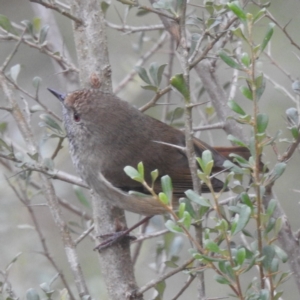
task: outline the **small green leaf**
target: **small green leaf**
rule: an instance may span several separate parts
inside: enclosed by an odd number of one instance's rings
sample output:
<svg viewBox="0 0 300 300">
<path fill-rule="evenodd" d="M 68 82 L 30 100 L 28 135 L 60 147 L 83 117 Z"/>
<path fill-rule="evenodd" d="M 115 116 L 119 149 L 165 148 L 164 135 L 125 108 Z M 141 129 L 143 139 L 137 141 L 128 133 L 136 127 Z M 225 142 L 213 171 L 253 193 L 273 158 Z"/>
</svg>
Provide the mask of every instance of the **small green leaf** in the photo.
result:
<svg viewBox="0 0 300 300">
<path fill-rule="evenodd" d="M 278 272 L 279 268 L 279 260 L 276 258 L 275 257 L 272 261 L 272 263 L 270 269 L 271 273 L 275 274 L 276 273 Z"/>
<path fill-rule="evenodd" d="M 277 200 L 275 199 L 271 199 L 268 204 L 267 211 L 266 209 L 266 213 L 268 216 L 272 216 L 274 212 L 277 205 Z"/>
<path fill-rule="evenodd" d="M 172 182 L 170 176 L 166 175 L 161 177 L 161 184 L 163 192 L 166 194 L 169 204 L 172 200 L 173 191 Z"/>
<path fill-rule="evenodd" d="M 214 278 L 218 283 L 223 284 L 229 285 L 230 283 L 226 278 L 220 275 L 215 275 Z"/>
<path fill-rule="evenodd" d="M 241 167 L 248 168 L 250 168 L 250 163 L 243 157 L 239 155 L 234 153 L 230 153 L 229 157 L 233 158 L 233 161 L 238 163 Z"/>
<path fill-rule="evenodd" d="M 165 261 L 164 263 L 167 267 L 172 268 L 177 268 L 178 266 L 175 262 L 171 261 Z"/>
<path fill-rule="evenodd" d="M 16 83 L 17 81 L 17 79 L 21 69 L 21 65 L 19 64 L 17 64 L 13 66 L 10 69 L 10 75 L 14 82 Z"/>
<path fill-rule="evenodd" d="M 275 255 L 275 250 L 273 246 L 274 245 L 267 245 L 263 247 L 263 251 L 262 252 L 264 256 L 263 263 L 263 265 L 266 270 L 270 270 L 270 269 L 272 262 L 273 259 Z"/>
<path fill-rule="evenodd" d="M 140 173 L 134 168 L 130 166 L 126 166 L 124 169 L 125 173 L 132 179 L 141 183 L 145 182 L 144 181 L 143 177 L 141 177 Z"/>
<path fill-rule="evenodd" d="M 0 27 L 1 27 L 5 30 L 10 33 L 12 33 L 16 35 L 16 32 L 9 19 L 4 15 L 0 14 Z"/>
<path fill-rule="evenodd" d="M 158 91 L 158 88 L 156 86 L 152 85 L 145 85 L 147 86 L 142 86 L 140 87 L 146 90 L 150 90 L 156 92 Z"/>
<path fill-rule="evenodd" d="M 32 83 L 35 88 L 38 89 L 42 81 L 43 80 L 39 77 L 37 76 L 33 78 Z"/>
<path fill-rule="evenodd" d="M 145 69 L 145 68 L 138 66 L 136 67 L 135 68 L 138 73 L 138 74 L 142 80 L 151 86 L 152 84 Z"/>
<path fill-rule="evenodd" d="M 252 92 L 249 88 L 245 86 L 241 86 L 240 89 L 241 92 L 247 99 L 252 100 L 253 100 L 253 97 Z"/>
<path fill-rule="evenodd" d="M 226 52 L 222 50 L 221 52 L 220 50 L 219 56 L 227 65 L 235 69 L 242 70 L 243 70 L 243 67 L 229 56 L 225 53 Z"/>
<path fill-rule="evenodd" d="M 37 17 L 34 17 L 32 20 L 33 29 L 37 32 L 40 30 L 41 26 L 41 18 Z"/>
<path fill-rule="evenodd" d="M 234 29 L 233 28 L 232 33 L 239 38 L 243 39 L 244 41 L 248 41 L 247 40 L 241 28 L 239 27 L 238 27 Z"/>
<path fill-rule="evenodd" d="M 274 31 L 273 29 L 275 26 L 275 24 L 273 23 L 269 23 L 269 27 L 262 43 L 260 46 L 260 51 L 263 52 L 266 47 L 272 36 Z"/>
<path fill-rule="evenodd" d="M 144 178 L 144 167 L 143 162 L 139 162 L 137 166 L 137 169 L 141 177 Z"/>
<path fill-rule="evenodd" d="M 253 204 L 248 194 L 249 193 L 244 192 L 242 194 L 241 192 L 241 196 L 240 194 L 242 202 L 248 206 L 248 208 L 249 206 L 252 211 L 253 209 Z"/>
<path fill-rule="evenodd" d="M 257 121 L 257 127 L 258 133 L 264 133 L 268 125 L 269 118 L 267 114 L 259 113 L 257 116 L 256 123 Z"/>
<path fill-rule="evenodd" d="M 185 192 L 187 198 L 196 203 L 202 206 L 209 207 L 211 207 L 211 204 L 210 204 L 208 199 L 206 199 L 203 197 L 194 192 L 194 191 L 190 189 Z"/>
<path fill-rule="evenodd" d="M 151 13 L 149 12 L 151 11 L 147 10 L 141 8 L 138 8 L 138 12 L 136 14 L 137 17 L 141 17 L 145 15 Z"/>
<path fill-rule="evenodd" d="M 39 44 L 43 44 L 46 40 L 47 35 L 50 27 L 48 26 L 50 25 L 44 25 L 41 30 L 39 36 Z"/>
<path fill-rule="evenodd" d="M 229 169 L 236 174 L 244 174 L 245 172 L 244 170 L 232 162 L 228 160 L 227 160 L 223 163 L 223 167 L 226 169 Z"/>
<path fill-rule="evenodd" d="M 157 72 L 157 75 L 158 87 L 161 83 L 162 77 L 164 70 L 167 65 L 168 64 L 162 64 L 164 65 L 160 65 Z"/>
<path fill-rule="evenodd" d="M 239 265 L 242 265 L 246 257 L 246 252 L 245 248 L 239 248 L 236 254 L 236 259 Z"/>
<path fill-rule="evenodd" d="M 166 287 L 166 285 L 165 281 L 161 281 L 157 283 L 154 287 L 155 289 L 158 293 L 159 298 L 155 298 L 154 300 L 156 300 L 163 299 L 163 295 Z"/>
<path fill-rule="evenodd" d="M 286 109 L 286 115 L 288 120 L 290 124 L 296 126 L 294 127 L 298 127 L 299 123 L 299 117 L 297 109 L 293 107 Z"/>
<path fill-rule="evenodd" d="M 247 224 L 249 221 L 251 214 L 251 208 L 246 205 L 242 205 L 240 211 L 239 215 L 238 216 L 237 225 L 234 231 L 233 230 L 233 235 L 237 234 L 239 232 L 244 229 Z"/>
<path fill-rule="evenodd" d="M 300 94 L 300 82 L 299 80 L 295 80 L 294 82 L 293 80 L 292 87 L 293 91 L 297 94 Z"/>
<path fill-rule="evenodd" d="M 229 102 L 227 103 L 230 108 L 235 112 L 238 114 L 242 115 L 246 115 L 245 111 L 234 101 L 233 100 L 229 100 L 231 101 L 227 101 Z"/>
<path fill-rule="evenodd" d="M 130 190 L 128 193 L 129 194 L 137 197 L 144 198 L 149 198 L 149 194 L 145 194 L 140 192 Z"/>
<path fill-rule="evenodd" d="M 276 219 L 274 229 L 274 233 L 276 237 L 280 231 L 282 227 L 282 218 L 280 217 Z"/>
<path fill-rule="evenodd" d="M 185 202 L 181 202 L 178 209 L 178 216 L 180 219 L 183 218 L 186 204 Z"/>
<path fill-rule="evenodd" d="M 44 122 L 45 123 L 40 123 L 38 124 L 42 127 L 47 127 L 52 130 L 57 131 L 59 134 L 64 135 L 64 132 L 61 127 L 50 115 L 46 114 L 41 114 L 40 117 Z"/>
<path fill-rule="evenodd" d="M 5 130 L 6 132 L 8 125 L 7 127 L 7 122 L 1 122 L 0 125 L 0 132 L 1 134 L 5 133 Z"/>
<path fill-rule="evenodd" d="M 264 233 L 266 237 L 268 233 L 274 228 L 275 224 L 275 220 L 272 216 L 267 223 L 266 228 L 264 232 Z"/>
<path fill-rule="evenodd" d="M 105 15 L 110 5 L 111 4 L 105 1 L 102 1 L 100 7 L 101 5 L 101 9 L 104 15 Z"/>
<path fill-rule="evenodd" d="M 183 216 L 179 221 L 178 219 L 178 224 L 182 224 L 185 228 L 189 229 L 191 225 L 191 215 L 186 211 L 183 212 Z"/>
<path fill-rule="evenodd" d="M 263 300 L 269 300 L 270 298 L 270 294 L 269 290 L 265 289 L 261 289 L 263 290 L 260 290 L 259 297 L 256 299 Z"/>
<path fill-rule="evenodd" d="M 164 204 L 167 205 L 169 204 L 169 200 L 166 194 L 162 192 L 160 192 L 158 196 L 160 201 Z"/>
<path fill-rule="evenodd" d="M 229 3 L 227 3 L 228 8 L 242 21 L 246 21 L 247 19 L 246 14 L 241 7 L 238 1 L 233 1 Z"/>
<path fill-rule="evenodd" d="M 40 284 L 40 287 L 47 296 L 49 300 L 50 298 L 51 300 L 51 295 L 56 291 L 52 289 L 51 289 L 50 285 L 48 284 L 50 283 L 44 282 Z"/>
<path fill-rule="evenodd" d="M 221 251 L 217 243 L 216 243 L 211 240 L 204 240 L 204 245 L 205 249 L 206 249 L 212 252 L 216 253 L 220 253 Z"/>
<path fill-rule="evenodd" d="M 277 178 L 281 176 L 284 172 L 286 167 L 286 163 L 282 163 L 284 162 L 280 163 L 277 163 L 274 168 L 274 172 L 275 172 Z"/>
<path fill-rule="evenodd" d="M 20 22 L 24 25 L 25 25 L 27 33 L 31 35 L 34 39 L 35 38 L 33 26 L 32 22 L 31 22 L 28 20 L 24 20 Z"/>
<path fill-rule="evenodd" d="M 205 150 L 202 152 L 202 156 L 201 158 L 197 157 L 197 162 L 198 162 L 200 167 L 205 175 L 208 176 L 210 175 L 213 167 L 214 162 L 213 161 L 212 154 L 210 150 Z"/>
<path fill-rule="evenodd" d="M 266 84 L 266 80 L 264 78 L 263 74 L 259 75 L 261 76 L 256 77 L 255 81 L 256 89 L 256 95 L 258 101 L 260 99 L 262 95 L 265 90 Z"/>
<path fill-rule="evenodd" d="M 156 62 L 152 62 L 149 69 L 149 73 L 153 81 L 155 86 L 157 87 L 159 86 L 158 81 L 158 64 Z"/>
<path fill-rule="evenodd" d="M 265 7 L 263 8 L 254 16 L 253 20 L 254 22 L 261 18 L 266 12 L 266 8 Z"/>
<path fill-rule="evenodd" d="M 273 245 L 275 251 L 277 256 L 280 258 L 283 263 L 286 263 L 288 259 L 288 256 L 286 252 L 282 249 L 276 245 Z"/>
<path fill-rule="evenodd" d="M 247 145 L 241 140 L 237 138 L 230 134 L 227 136 L 227 138 L 228 140 L 239 146 L 247 148 Z"/>
<path fill-rule="evenodd" d="M 151 172 L 152 185 L 153 183 L 154 185 L 154 183 L 158 177 L 159 173 L 158 169 L 154 170 Z"/>
<path fill-rule="evenodd" d="M 176 233 L 182 233 L 183 231 L 184 230 L 173 221 L 171 220 L 167 220 L 167 222 L 165 224 L 166 228 L 170 231 Z"/>
<path fill-rule="evenodd" d="M 180 201 L 180 203 L 184 203 L 185 205 L 185 210 L 193 217 L 191 218 L 196 218 L 196 214 L 194 209 L 192 205 L 190 200 L 186 198 L 181 198 Z M 199 212 L 199 217 L 201 218 L 206 211 L 202 213 L 201 215 L 202 211 Z M 203 207 L 200 208 L 201 211 L 201 208 L 205 208 Z M 206 206 L 206 210 L 208 209 Z"/>
<path fill-rule="evenodd" d="M 75 194 L 77 198 L 81 204 L 88 208 L 91 208 L 89 201 L 87 199 L 84 194 L 82 189 L 78 186 L 77 185 L 73 185 L 73 187 Z"/>
<path fill-rule="evenodd" d="M 37 152 L 33 154 L 27 153 L 27 154 L 31 159 L 37 162 L 39 157 L 39 153 Z"/>
<path fill-rule="evenodd" d="M 190 94 L 188 86 L 186 84 L 183 74 L 177 74 L 170 79 L 170 84 L 183 96 L 185 100 L 189 101 L 190 99 Z"/>
<path fill-rule="evenodd" d="M 26 296 L 26 300 L 39 300 L 40 298 L 36 290 L 32 288 L 31 287 L 28 291 L 27 289 Z"/>
<path fill-rule="evenodd" d="M 294 127 L 290 128 L 291 133 L 294 139 L 297 140 L 299 135 L 299 129 L 297 127 Z"/>
<path fill-rule="evenodd" d="M 243 54 L 242 52 L 241 60 L 244 65 L 248 68 L 250 66 L 251 60 L 248 53 L 244 52 Z"/>
</svg>

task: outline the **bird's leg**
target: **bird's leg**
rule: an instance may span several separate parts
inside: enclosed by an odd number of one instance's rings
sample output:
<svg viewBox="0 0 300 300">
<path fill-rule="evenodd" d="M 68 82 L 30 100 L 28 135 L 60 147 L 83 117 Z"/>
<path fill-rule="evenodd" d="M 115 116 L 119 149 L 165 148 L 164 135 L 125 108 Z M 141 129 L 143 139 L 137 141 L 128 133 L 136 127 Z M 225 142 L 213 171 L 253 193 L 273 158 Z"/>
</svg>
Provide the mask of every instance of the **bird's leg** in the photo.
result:
<svg viewBox="0 0 300 300">
<path fill-rule="evenodd" d="M 134 240 L 137 238 L 131 234 L 130 236 L 130 232 L 141 225 L 149 221 L 152 217 L 153 216 L 147 216 L 128 229 L 125 229 L 118 221 L 116 231 L 117 232 L 105 234 L 98 236 L 99 238 L 104 239 L 101 243 L 94 248 L 94 250 L 102 251 L 103 250 L 117 243 L 121 242 L 125 239 Z"/>
</svg>

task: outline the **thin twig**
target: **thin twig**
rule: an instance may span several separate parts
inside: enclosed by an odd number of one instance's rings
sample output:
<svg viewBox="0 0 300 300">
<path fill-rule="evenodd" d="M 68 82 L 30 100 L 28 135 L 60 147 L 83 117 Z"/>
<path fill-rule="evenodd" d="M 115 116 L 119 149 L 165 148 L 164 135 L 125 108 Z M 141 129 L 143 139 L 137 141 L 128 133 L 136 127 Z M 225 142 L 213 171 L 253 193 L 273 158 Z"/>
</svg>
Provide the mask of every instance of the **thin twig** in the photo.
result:
<svg viewBox="0 0 300 300">
<path fill-rule="evenodd" d="M 74 242 L 75 246 L 76 246 L 87 236 L 93 231 L 95 227 L 94 224 L 91 226 L 82 233 Z"/>
<path fill-rule="evenodd" d="M 202 131 L 216 129 L 224 129 L 224 124 L 225 126 L 224 122 L 220 122 L 213 124 L 203 125 L 198 127 L 194 127 L 193 130 L 194 132 L 198 131 Z"/>
<path fill-rule="evenodd" d="M 23 37 L 26 31 L 26 28 L 25 28 L 20 36 L 20 38 L 18 42 L 16 44 L 10 55 L 7 57 L 2 66 L 0 69 L 0 70 L 3 74 L 5 70 L 9 63 L 12 59 L 16 53 L 21 43 L 22 43 Z"/>
<path fill-rule="evenodd" d="M 114 90 L 114 93 L 117 94 L 130 82 L 137 73 L 136 67 L 141 66 L 159 49 L 162 47 L 168 35 L 166 32 L 163 32 L 162 34 L 156 43 L 152 46 L 150 50 L 148 51 L 143 55 L 140 58 L 135 65 L 135 67 L 130 71 L 128 75 L 124 76 L 126 77 L 122 79 L 118 85 Z"/>
<path fill-rule="evenodd" d="M 78 25 L 82 25 L 83 23 L 84 22 L 80 19 L 74 16 L 70 13 L 56 6 L 42 0 L 28 0 L 31 2 L 39 4 L 49 9 L 50 9 L 54 10 L 72 20 Z"/>
<path fill-rule="evenodd" d="M 188 280 L 180 290 L 171 300 L 177 300 L 190 285 L 194 280 L 196 277 L 197 276 L 190 275 L 189 279 Z"/>
<path fill-rule="evenodd" d="M 300 49 L 300 45 L 297 44 L 294 40 L 289 34 L 286 29 L 290 22 L 288 22 L 283 28 L 279 23 L 273 16 L 268 9 L 266 12 L 266 17 L 268 18 L 277 25 L 278 29 L 279 27 L 285 35 L 293 46 L 295 46 L 299 51 Z"/>
<path fill-rule="evenodd" d="M 136 295 L 139 296 L 141 295 L 148 290 L 153 287 L 158 283 L 165 280 L 170 277 L 186 269 L 187 266 L 191 264 L 194 260 L 194 258 L 193 258 L 191 259 L 190 259 L 180 266 L 176 268 L 175 268 L 168 273 L 161 276 L 158 279 L 154 280 L 151 281 L 142 287 L 138 289 Z"/>
<path fill-rule="evenodd" d="M 155 105 L 156 103 L 160 98 L 162 96 L 167 93 L 171 90 L 171 86 L 169 84 L 168 86 L 161 90 L 157 92 L 155 96 L 147 103 L 138 109 L 142 112 L 143 112 Z"/>
<path fill-rule="evenodd" d="M 50 170 L 44 166 L 41 165 L 37 163 L 33 164 L 31 163 L 33 162 L 25 162 L 6 154 L 0 153 L 0 157 L 4 159 L 16 162 L 22 164 L 22 168 L 27 169 L 25 170 L 35 171 L 46 175 L 50 178 L 59 180 L 73 184 L 86 188 L 89 188 L 80 178 L 62 171 L 58 170 Z"/>
<path fill-rule="evenodd" d="M 106 20 L 106 25 L 109 27 L 118 31 L 124 32 L 127 34 L 131 34 L 133 33 L 151 31 L 160 30 L 164 29 L 164 26 L 162 24 L 145 26 L 139 26 L 139 27 L 124 25 L 118 25 L 110 22 Z"/>
</svg>

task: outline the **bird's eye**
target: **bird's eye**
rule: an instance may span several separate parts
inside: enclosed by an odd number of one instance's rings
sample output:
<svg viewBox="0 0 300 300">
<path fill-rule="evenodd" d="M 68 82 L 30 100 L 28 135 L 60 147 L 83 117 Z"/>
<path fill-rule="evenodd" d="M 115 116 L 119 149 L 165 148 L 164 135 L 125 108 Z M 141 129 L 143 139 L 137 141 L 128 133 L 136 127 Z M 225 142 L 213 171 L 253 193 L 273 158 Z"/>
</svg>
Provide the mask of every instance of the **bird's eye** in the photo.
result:
<svg viewBox="0 0 300 300">
<path fill-rule="evenodd" d="M 80 115 L 76 112 L 74 112 L 73 117 L 75 122 L 79 122 L 80 120 Z"/>
</svg>

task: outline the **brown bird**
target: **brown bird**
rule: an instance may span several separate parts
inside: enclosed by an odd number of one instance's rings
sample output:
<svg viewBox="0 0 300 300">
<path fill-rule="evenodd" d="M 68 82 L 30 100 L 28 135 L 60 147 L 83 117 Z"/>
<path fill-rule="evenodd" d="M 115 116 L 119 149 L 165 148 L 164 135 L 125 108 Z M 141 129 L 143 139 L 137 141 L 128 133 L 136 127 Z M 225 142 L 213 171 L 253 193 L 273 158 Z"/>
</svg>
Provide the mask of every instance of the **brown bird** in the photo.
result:
<svg viewBox="0 0 300 300">
<path fill-rule="evenodd" d="M 139 182 L 133 180 L 124 173 L 124 166 L 131 166 L 136 167 L 138 163 L 142 161 L 144 165 L 146 181 L 151 184 L 150 172 L 159 169 L 159 177 L 167 174 L 171 177 L 173 185 L 173 201 L 176 202 L 181 197 L 185 196 L 184 192 L 193 187 L 187 156 L 184 150 L 185 144 L 185 136 L 181 131 L 144 114 L 129 104 L 112 94 L 93 89 L 83 89 L 67 94 L 62 94 L 51 89 L 47 89 L 60 100 L 63 106 L 63 118 L 70 145 L 70 151 L 73 162 L 79 174 L 93 190 L 108 200 L 111 204 L 126 210 L 145 215 L 152 215 L 166 213 L 165 207 L 161 205 L 159 201 L 151 196 L 147 197 L 141 197 L 127 193 L 130 191 L 147 192 Z M 246 158 L 250 156 L 248 149 L 241 147 L 212 147 L 194 137 L 194 147 L 197 156 L 201 157 L 202 152 L 207 149 L 211 151 L 214 161 L 213 173 L 224 169 L 223 164 L 231 152 L 239 154 Z M 216 178 L 212 178 L 212 183 L 215 191 L 221 190 L 224 183 Z M 161 191 L 160 181 L 158 177 L 154 187 L 157 194 Z M 207 185 L 202 185 L 202 192 L 209 192 Z"/>
</svg>

